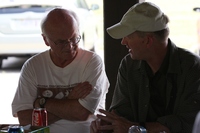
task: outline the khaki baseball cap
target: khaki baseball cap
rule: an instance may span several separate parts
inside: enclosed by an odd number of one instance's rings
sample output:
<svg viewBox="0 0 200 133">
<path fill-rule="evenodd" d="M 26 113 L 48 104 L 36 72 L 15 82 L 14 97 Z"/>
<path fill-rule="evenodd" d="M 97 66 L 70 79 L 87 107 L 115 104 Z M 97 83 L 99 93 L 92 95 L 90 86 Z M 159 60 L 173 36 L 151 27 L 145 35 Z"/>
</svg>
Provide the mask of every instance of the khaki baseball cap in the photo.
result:
<svg viewBox="0 0 200 133">
<path fill-rule="evenodd" d="M 108 34 L 112 37 L 116 39 L 119 39 L 124 37 L 136 31 L 152 32 L 161 30 L 167 28 L 168 18 L 160 9 L 159 7 L 152 3 L 148 2 L 141 2 L 143 3 L 138 3 L 133 6 L 125 13 L 120 22 L 108 28 L 107 29 Z"/>
</svg>

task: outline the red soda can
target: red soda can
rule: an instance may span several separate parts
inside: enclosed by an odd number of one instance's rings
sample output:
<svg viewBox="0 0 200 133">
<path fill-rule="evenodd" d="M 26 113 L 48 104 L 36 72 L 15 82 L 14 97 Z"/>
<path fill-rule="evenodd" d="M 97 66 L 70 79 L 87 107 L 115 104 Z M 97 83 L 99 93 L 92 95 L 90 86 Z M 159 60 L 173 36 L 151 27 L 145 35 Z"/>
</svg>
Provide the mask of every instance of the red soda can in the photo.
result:
<svg viewBox="0 0 200 133">
<path fill-rule="evenodd" d="M 47 116 L 47 112 L 45 108 L 34 108 L 32 114 L 32 126 L 47 126 L 48 124 Z"/>
</svg>

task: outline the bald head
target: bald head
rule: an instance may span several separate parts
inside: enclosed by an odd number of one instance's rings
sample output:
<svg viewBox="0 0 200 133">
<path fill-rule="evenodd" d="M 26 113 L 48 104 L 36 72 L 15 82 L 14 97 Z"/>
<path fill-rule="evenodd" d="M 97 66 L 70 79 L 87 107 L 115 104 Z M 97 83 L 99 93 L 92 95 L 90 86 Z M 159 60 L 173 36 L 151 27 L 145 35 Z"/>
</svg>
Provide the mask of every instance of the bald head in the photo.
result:
<svg viewBox="0 0 200 133">
<path fill-rule="evenodd" d="M 61 31 L 67 30 L 71 31 L 72 30 L 78 30 L 79 28 L 79 21 L 77 16 L 76 13 L 70 10 L 65 9 L 61 8 L 56 8 L 52 10 L 51 10 L 43 20 L 41 24 L 41 27 L 42 33 L 46 35 L 50 33 L 54 33 L 54 31 L 63 32 Z M 62 34 L 61 32 L 60 34 Z"/>
</svg>

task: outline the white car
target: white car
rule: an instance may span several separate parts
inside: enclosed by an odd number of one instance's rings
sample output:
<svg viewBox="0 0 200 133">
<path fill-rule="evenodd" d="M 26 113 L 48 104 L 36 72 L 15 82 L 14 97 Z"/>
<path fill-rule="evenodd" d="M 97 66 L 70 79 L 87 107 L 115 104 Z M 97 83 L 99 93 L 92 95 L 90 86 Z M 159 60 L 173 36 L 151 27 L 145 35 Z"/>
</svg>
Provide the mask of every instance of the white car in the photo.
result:
<svg viewBox="0 0 200 133">
<path fill-rule="evenodd" d="M 0 68 L 2 65 L 2 60 L 8 57 L 13 56 L 19 57 L 24 56 L 31 56 L 38 53 L 50 48 L 45 45 L 41 35 L 40 23 L 44 16 L 52 9 L 56 7 L 69 8 L 73 10 L 78 14 L 80 21 L 80 31 L 82 40 L 80 46 L 88 50 L 92 50 L 95 51 L 95 44 L 97 37 L 97 26 L 95 17 L 92 11 L 98 9 L 98 5 L 93 5 L 89 8 L 84 0 L 56 0 L 58 1 L 52 0 L 11 0 L 7 1 L 3 0 L 0 0 L 1 4 L 0 5 Z"/>
</svg>

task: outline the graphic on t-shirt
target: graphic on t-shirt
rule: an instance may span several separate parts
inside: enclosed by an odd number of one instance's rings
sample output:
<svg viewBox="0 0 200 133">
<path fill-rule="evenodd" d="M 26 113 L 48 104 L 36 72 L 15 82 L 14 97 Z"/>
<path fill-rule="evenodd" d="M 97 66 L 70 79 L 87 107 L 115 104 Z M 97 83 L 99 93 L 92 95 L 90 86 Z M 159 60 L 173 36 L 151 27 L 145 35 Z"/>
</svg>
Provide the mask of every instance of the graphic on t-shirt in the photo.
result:
<svg viewBox="0 0 200 133">
<path fill-rule="evenodd" d="M 56 86 L 52 85 L 46 86 L 42 85 L 38 85 L 37 90 L 37 96 L 40 97 L 54 98 L 58 99 L 62 99 L 67 98 L 69 94 L 72 90 L 77 84 L 71 84 L 73 85 L 62 86 L 58 85 L 60 86 L 54 85 Z"/>
</svg>

